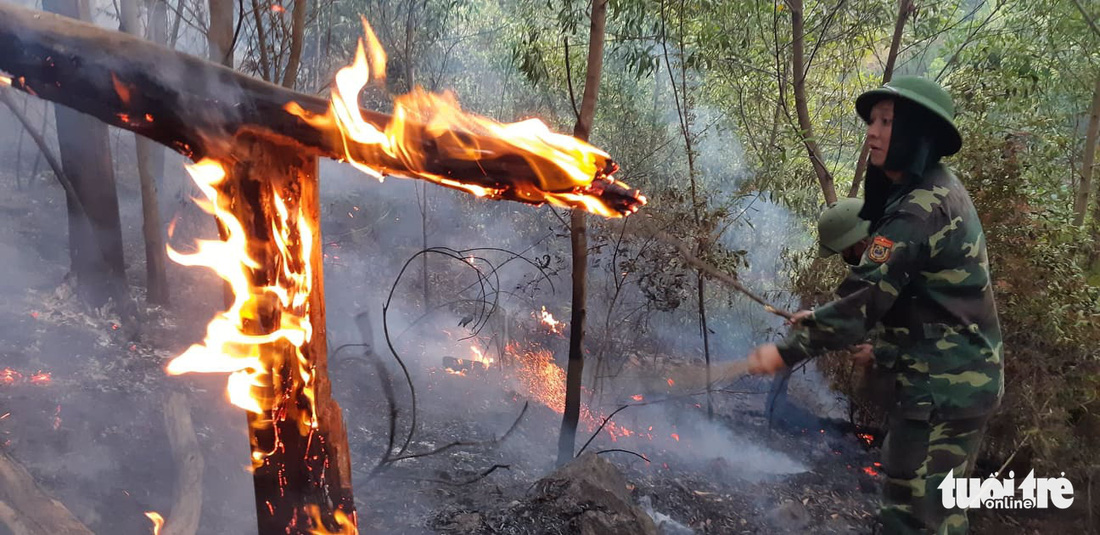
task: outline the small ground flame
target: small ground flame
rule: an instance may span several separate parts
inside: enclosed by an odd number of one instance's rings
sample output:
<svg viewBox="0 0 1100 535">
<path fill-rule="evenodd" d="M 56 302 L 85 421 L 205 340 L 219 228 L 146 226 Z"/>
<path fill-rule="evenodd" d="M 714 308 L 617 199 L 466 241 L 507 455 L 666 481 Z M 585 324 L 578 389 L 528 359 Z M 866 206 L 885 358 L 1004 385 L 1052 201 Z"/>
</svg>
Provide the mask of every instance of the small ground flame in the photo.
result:
<svg viewBox="0 0 1100 535">
<path fill-rule="evenodd" d="M 552 333 L 561 334 L 564 326 L 563 322 L 556 320 L 551 313 L 547 311 L 545 306 L 541 306 L 541 311 L 534 313 L 541 324 L 547 327 Z"/>
<path fill-rule="evenodd" d="M 22 380 L 23 376 L 17 371 L 10 368 L 4 368 L 0 374 L 0 383 L 7 385 L 11 385 Z"/>
<path fill-rule="evenodd" d="M 160 535 L 161 530 L 165 522 L 162 516 L 155 512 L 150 511 L 143 513 L 153 522 L 153 535 Z"/>
</svg>

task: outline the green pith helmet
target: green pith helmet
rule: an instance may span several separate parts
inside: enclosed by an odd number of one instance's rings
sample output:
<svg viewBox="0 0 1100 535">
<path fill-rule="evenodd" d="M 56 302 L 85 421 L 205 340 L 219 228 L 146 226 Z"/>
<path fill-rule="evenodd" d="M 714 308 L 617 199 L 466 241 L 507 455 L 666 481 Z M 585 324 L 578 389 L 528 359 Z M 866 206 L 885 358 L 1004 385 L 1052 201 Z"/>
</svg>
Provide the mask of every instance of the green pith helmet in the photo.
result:
<svg viewBox="0 0 1100 535">
<path fill-rule="evenodd" d="M 819 257 L 823 258 L 837 254 L 857 243 L 869 235 L 870 222 L 859 217 L 859 213 L 863 205 L 863 200 L 852 198 L 844 198 L 827 208 L 818 219 L 819 245 Z"/>
<path fill-rule="evenodd" d="M 889 98 L 902 98 L 917 104 L 932 113 L 939 121 L 938 143 L 943 150 L 943 157 L 958 153 L 962 144 L 961 135 L 954 124 L 955 108 L 951 97 L 937 82 L 916 76 L 896 76 L 882 87 L 865 92 L 858 97 L 855 104 L 857 112 L 864 121 L 870 123 L 871 108 L 881 100 Z"/>
</svg>

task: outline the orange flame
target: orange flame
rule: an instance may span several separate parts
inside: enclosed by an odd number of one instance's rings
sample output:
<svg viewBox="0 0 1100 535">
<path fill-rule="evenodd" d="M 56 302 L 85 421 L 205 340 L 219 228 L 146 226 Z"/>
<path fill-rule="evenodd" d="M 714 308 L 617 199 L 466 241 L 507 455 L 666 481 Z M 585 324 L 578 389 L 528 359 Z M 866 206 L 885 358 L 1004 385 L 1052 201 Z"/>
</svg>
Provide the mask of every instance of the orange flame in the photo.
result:
<svg viewBox="0 0 1100 535">
<path fill-rule="evenodd" d="M 673 433 L 670 435 L 675 441 L 679 442 L 680 441 L 680 437 L 679 434 L 675 433 Z"/>
<path fill-rule="evenodd" d="M 384 126 L 365 120 L 359 105 L 359 94 L 370 83 L 381 83 L 385 76 L 386 55 L 368 23 L 363 18 L 364 37 L 359 40 L 353 63 L 337 72 L 329 110 L 323 116 L 309 112 L 295 102 L 287 103 L 285 110 L 320 130 L 337 130 L 343 142 L 346 161 L 361 171 L 380 180 L 388 173 L 425 179 L 447 187 L 463 190 L 480 197 L 509 198 L 535 204 L 547 203 L 583 209 L 607 217 L 619 217 L 635 211 L 647 200 L 634 192 L 634 200 L 624 208 L 614 208 L 603 201 L 596 190 L 617 183 L 609 176 L 616 168 L 605 152 L 571 136 L 554 133 L 541 121 L 533 119 L 512 123 L 500 123 L 488 118 L 464 112 L 451 92 L 431 93 L 417 87 L 411 93 L 395 98 L 393 115 Z M 425 146 L 433 147 L 433 157 L 443 161 L 477 163 L 486 160 L 512 156 L 523 159 L 536 176 L 530 182 L 516 181 L 485 186 L 465 182 L 433 172 Z"/>
<path fill-rule="evenodd" d="M 563 322 L 556 320 L 551 313 L 547 311 L 545 306 L 542 306 L 541 311 L 536 314 L 541 323 L 547 327 L 552 333 L 560 334 L 564 325 Z"/>
<path fill-rule="evenodd" d="M 320 508 L 314 505 L 310 505 L 305 508 L 316 527 L 309 531 L 310 535 L 358 535 L 358 531 L 356 527 L 356 523 L 354 519 L 341 510 L 335 510 L 334 517 L 339 531 L 331 532 L 326 529 L 321 519 Z"/>
<path fill-rule="evenodd" d="M 155 512 L 150 511 L 144 513 L 153 523 L 153 535 L 159 535 L 163 526 L 165 522 L 164 518 L 159 514 Z"/>
<path fill-rule="evenodd" d="M 269 286 L 253 286 L 248 271 L 260 266 L 250 257 L 246 233 L 241 222 L 229 211 L 228 201 L 217 188 L 227 177 L 223 166 L 216 161 L 206 159 L 186 167 L 205 198 L 195 200 L 206 211 L 214 215 L 225 232 L 225 240 L 199 240 L 196 253 L 184 254 L 168 247 L 168 255 L 172 260 L 186 266 L 198 266 L 210 268 L 231 286 L 233 303 L 208 324 L 206 337 L 203 343 L 193 345 L 167 365 L 169 375 L 188 373 L 228 373 L 227 391 L 230 402 L 252 413 L 264 414 L 272 409 L 276 400 L 262 392 L 271 390 L 274 383 L 272 357 L 264 358 L 263 347 L 278 343 L 290 343 L 297 365 L 297 377 L 309 402 L 308 412 L 296 421 L 303 436 L 317 426 L 314 402 L 312 368 L 301 349 L 312 337 L 313 329 L 309 319 L 309 296 L 312 289 L 312 274 L 309 259 L 312 247 L 312 232 L 300 210 L 293 219 L 284 201 L 276 194 L 272 202 L 277 216 L 267 223 L 280 256 L 277 284 Z M 246 321 L 254 331 L 258 326 L 258 311 L 276 299 L 282 307 L 277 328 L 270 332 L 256 333 L 246 332 Z M 253 467 L 259 467 L 270 452 L 253 451 Z M 254 426 L 268 426 L 269 420 L 257 419 Z"/>
<path fill-rule="evenodd" d="M 528 396 L 558 413 L 564 413 L 566 391 L 566 372 L 556 364 L 550 351 L 535 345 L 522 352 L 517 344 L 510 344 L 506 349 L 519 364 L 514 371 L 516 379 Z M 614 441 L 621 437 L 634 436 L 635 432 L 612 421 L 603 422 L 605 416 L 593 410 L 582 402 L 580 409 L 580 419 L 591 432 L 604 423 L 603 431 Z"/>
<path fill-rule="evenodd" d="M 39 371 L 33 375 L 29 378 L 29 382 L 33 384 L 48 384 L 51 380 L 51 375 L 49 372 Z"/>
<path fill-rule="evenodd" d="M 12 84 L 12 78 L 8 77 L 9 76 L 0 75 L 0 86 L 9 86 L 9 88 Z"/>
<path fill-rule="evenodd" d="M 494 359 L 490 357 L 485 357 L 483 353 L 476 345 L 471 345 L 471 351 L 473 355 L 472 361 L 482 363 L 486 367 L 494 363 Z"/>
<path fill-rule="evenodd" d="M 10 385 L 15 383 L 21 380 L 23 376 L 18 371 L 5 367 L 0 374 L 0 382 L 6 385 Z"/>
</svg>

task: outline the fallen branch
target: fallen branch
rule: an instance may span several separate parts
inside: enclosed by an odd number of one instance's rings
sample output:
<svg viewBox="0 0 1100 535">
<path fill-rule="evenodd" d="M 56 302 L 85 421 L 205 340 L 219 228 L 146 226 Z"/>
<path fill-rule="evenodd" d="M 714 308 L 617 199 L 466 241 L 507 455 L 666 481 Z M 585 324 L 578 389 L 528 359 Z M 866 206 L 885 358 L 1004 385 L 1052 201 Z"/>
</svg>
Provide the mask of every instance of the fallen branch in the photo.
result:
<svg viewBox="0 0 1100 535">
<path fill-rule="evenodd" d="M 93 532 L 84 525 L 60 502 L 47 495 L 43 490 L 39 488 L 27 470 L 13 459 L 5 454 L 0 453 L 0 522 L 17 535 L 93 535 Z"/>
<path fill-rule="evenodd" d="M 499 469 L 505 469 L 510 470 L 510 465 L 495 464 L 472 478 L 456 482 L 437 478 L 428 478 L 406 477 L 390 475 L 386 476 L 387 478 L 421 482 L 428 482 L 453 486 L 465 486 L 476 482 L 486 477 Z"/>
<path fill-rule="evenodd" d="M 164 406 L 164 417 L 173 458 L 176 463 L 175 499 L 159 535 L 195 535 L 198 530 L 202 507 L 202 482 L 204 470 L 204 461 L 193 426 L 186 396 L 179 392 L 172 392 Z"/>
<path fill-rule="evenodd" d="M 645 455 L 632 451 L 624 449 L 616 448 L 611 449 L 607 449 L 598 451 L 595 453 L 598 455 L 606 453 L 617 452 L 627 453 L 639 457 L 647 463 L 651 462 Z"/>
</svg>

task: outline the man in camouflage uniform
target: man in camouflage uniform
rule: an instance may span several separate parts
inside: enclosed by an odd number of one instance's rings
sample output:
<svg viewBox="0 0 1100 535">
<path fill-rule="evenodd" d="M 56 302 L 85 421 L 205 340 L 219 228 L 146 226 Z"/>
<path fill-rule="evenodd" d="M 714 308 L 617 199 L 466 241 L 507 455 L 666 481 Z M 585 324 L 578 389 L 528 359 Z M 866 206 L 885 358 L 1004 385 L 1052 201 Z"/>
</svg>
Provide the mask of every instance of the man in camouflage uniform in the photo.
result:
<svg viewBox="0 0 1100 535">
<path fill-rule="evenodd" d="M 759 346 L 749 356 L 750 371 L 769 374 L 821 353 L 855 344 L 880 321 L 884 330 L 875 350 L 875 361 L 896 373 L 897 399 L 883 449 L 883 467 L 887 477 L 880 520 L 886 533 L 967 533 L 968 527 L 965 510 L 943 508 L 938 486 L 950 471 L 963 478 L 973 467 L 986 421 L 1003 396 L 1003 346 L 990 277 L 983 230 L 970 197 L 958 179 L 939 160 L 960 150 L 962 139 L 953 123 L 954 107 L 950 96 L 935 83 L 918 77 L 897 77 L 883 87 L 865 93 L 856 100 L 856 109 L 866 123 L 870 160 L 861 216 L 871 222 L 872 243 L 836 293 L 843 297 L 815 309 L 795 327 L 781 343 Z"/>
</svg>

